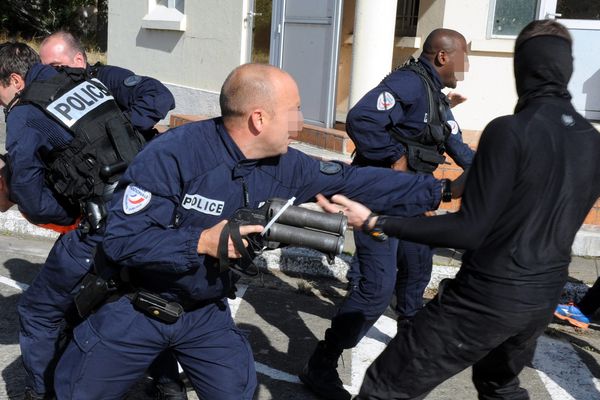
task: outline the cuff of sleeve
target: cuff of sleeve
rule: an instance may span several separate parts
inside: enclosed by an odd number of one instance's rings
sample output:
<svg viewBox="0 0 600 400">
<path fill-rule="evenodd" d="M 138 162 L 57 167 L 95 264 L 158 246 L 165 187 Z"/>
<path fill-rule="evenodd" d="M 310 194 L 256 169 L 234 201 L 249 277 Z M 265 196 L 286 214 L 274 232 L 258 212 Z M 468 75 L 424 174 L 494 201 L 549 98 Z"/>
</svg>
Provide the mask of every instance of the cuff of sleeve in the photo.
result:
<svg viewBox="0 0 600 400">
<path fill-rule="evenodd" d="M 185 257 L 188 262 L 187 264 L 191 267 L 196 267 L 200 266 L 202 257 L 198 252 L 198 242 L 201 234 L 203 230 L 201 229 L 191 229 L 189 235 L 189 239 L 187 245 L 187 253 Z"/>
<path fill-rule="evenodd" d="M 405 149 L 403 145 L 400 145 L 395 147 L 391 155 L 391 158 L 390 163 L 393 163 L 397 161 L 403 156 L 406 154 L 406 153 Z"/>
<path fill-rule="evenodd" d="M 433 186 L 432 191 L 432 205 L 431 210 L 436 210 L 440 205 L 442 197 L 442 193 L 444 188 L 444 181 L 442 180 L 438 180 L 436 179 Z"/>
</svg>

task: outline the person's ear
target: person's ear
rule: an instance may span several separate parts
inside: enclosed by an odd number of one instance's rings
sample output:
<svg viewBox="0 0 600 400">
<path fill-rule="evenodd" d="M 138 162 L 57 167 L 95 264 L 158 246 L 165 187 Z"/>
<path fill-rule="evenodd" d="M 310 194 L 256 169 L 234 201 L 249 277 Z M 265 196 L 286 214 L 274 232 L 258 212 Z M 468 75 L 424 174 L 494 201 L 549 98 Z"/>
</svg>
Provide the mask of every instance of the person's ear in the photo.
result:
<svg viewBox="0 0 600 400">
<path fill-rule="evenodd" d="M 20 75 L 16 73 L 11 73 L 10 76 L 10 84 L 14 86 L 17 90 L 18 92 L 22 91 L 25 87 L 25 82 L 24 78 Z"/>
<path fill-rule="evenodd" d="M 74 60 L 74 65 L 80 68 L 85 68 L 86 66 L 86 62 L 84 57 L 82 53 L 81 52 L 77 52 L 73 60 Z"/>
<path fill-rule="evenodd" d="M 265 114 L 264 110 L 260 109 L 255 109 L 250 115 L 250 119 L 251 129 L 253 132 L 260 133 L 263 131 L 265 122 Z"/>
<path fill-rule="evenodd" d="M 448 61 L 448 57 L 449 57 L 448 53 L 444 50 L 441 50 L 437 52 L 436 57 L 436 62 L 441 66 L 445 65 Z"/>
</svg>

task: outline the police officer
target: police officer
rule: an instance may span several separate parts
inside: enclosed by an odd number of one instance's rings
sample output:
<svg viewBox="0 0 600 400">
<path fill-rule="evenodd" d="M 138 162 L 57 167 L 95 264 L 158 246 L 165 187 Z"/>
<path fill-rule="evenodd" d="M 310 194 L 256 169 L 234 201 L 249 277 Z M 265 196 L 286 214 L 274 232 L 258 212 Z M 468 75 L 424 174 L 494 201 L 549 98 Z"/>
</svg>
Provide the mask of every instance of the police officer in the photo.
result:
<svg viewBox="0 0 600 400">
<path fill-rule="evenodd" d="M 353 165 L 391 168 L 395 170 L 429 174 L 445 159 L 442 155 L 445 151 L 464 169 L 468 168 L 473 158 L 473 151 L 463 143 L 461 132 L 449 109 L 446 97 L 440 90 L 445 87 L 455 88 L 459 78 L 468 66 L 466 42 L 461 33 L 446 29 L 436 29 L 428 36 L 419 59 L 410 61 L 407 66 L 395 70 L 370 91 L 349 111 L 346 123 L 348 134 L 354 142 L 357 150 Z M 379 242 L 360 232 L 355 232 L 356 253 L 349 272 L 350 292 L 338 311 L 325 335 L 325 341 L 320 341 L 299 378 L 316 393 L 328 399 L 350 399 L 350 394 L 344 388 L 337 372 L 337 361 L 343 350 L 356 345 L 389 304 L 396 283 L 396 311 L 399 321 L 410 320 L 422 306 L 423 293 L 430 279 L 432 267 L 432 252 L 430 246 L 395 239 Z M 454 105 L 465 99 L 455 95 Z M 398 272 L 396 281 L 396 265 Z"/>
<path fill-rule="evenodd" d="M 90 190 L 106 200 L 110 195 L 110 189 L 118 177 L 118 173 L 109 173 L 106 178 L 110 185 L 98 178 L 90 189 L 87 184 L 93 176 L 72 176 L 68 171 L 79 170 L 85 165 L 94 165 L 93 161 L 74 162 L 89 148 L 74 148 L 76 132 L 88 120 L 87 116 L 93 106 L 96 112 L 88 116 L 98 123 L 99 130 L 91 128 L 86 133 L 106 140 L 98 143 L 106 145 L 107 129 L 119 143 L 121 157 L 111 148 L 98 149 L 98 159 L 110 157 L 126 162 L 141 148 L 144 139 L 135 133 L 106 89 L 100 82 L 93 83 L 83 79 L 76 86 L 76 96 L 57 96 L 57 104 L 49 101 L 47 89 L 58 95 L 64 92 L 64 85 L 72 83 L 71 75 L 61 74 L 51 67 L 38 64 L 39 58 L 33 50 L 23 43 L 5 43 L 0 46 L 0 103 L 4 106 L 7 117 L 7 148 L 10 164 L 10 199 L 31 222 L 39 224 L 50 223 L 68 226 L 81 217 L 82 209 L 64 190 Z M 28 290 L 21 296 L 18 307 L 21 325 L 20 341 L 23 361 L 27 374 L 26 398 L 39 399 L 52 397 L 53 366 L 59 350 L 59 341 L 65 325 L 65 319 L 81 280 L 89 270 L 92 252 L 102 233 L 101 218 L 89 233 L 77 229 L 60 236 L 49 255 L 44 266 Z M 85 71 L 74 69 L 68 72 L 78 79 L 83 77 Z M 59 115 L 61 110 L 71 119 L 61 122 Z M 72 184 L 78 179 L 83 179 L 83 185 Z M 57 170 L 61 166 L 68 166 L 66 170 Z M 85 218 L 85 225 L 89 226 L 89 218 Z M 111 127 L 107 128 L 108 121 L 112 121 Z M 54 114 L 49 110 L 55 105 Z"/>
<path fill-rule="evenodd" d="M 136 75 L 131 71 L 120 67 L 97 64 L 91 67 L 87 62 L 87 56 L 85 50 L 79 40 L 69 33 L 64 31 L 58 31 L 45 38 L 41 43 L 39 53 L 42 63 L 54 66 L 67 66 L 75 68 L 86 68 L 91 75 L 98 78 L 110 91 L 121 109 L 129 118 L 133 126 L 149 141 L 157 132 L 155 126 L 157 122 L 166 117 L 167 113 L 174 108 L 175 102 L 172 94 L 162 83 L 155 79 L 149 77 Z"/>
<path fill-rule="evenodd" d="M 159 81 L 151 77 L 135 75 L 132 71 L 114 66 L 96 64 L 92 66 L 88 64 L 86 51 L 80 41 L 70 33 L 65 31 L 58 31 L 44 38 L 41 44 L 39 52 L 42 63 L 57 67 L 62 66 L 77 68 L 85 68 L 91 75 L 96 77 L 108 88 L 120 108 L 129 119 L 136 130 L 142 134 L 147 141 L 153 138 L 158 132 L 155 127 L 156 123 L 166 117 L 167 113 L 175 107 L 175 103 L 172 93 Z M 152 365 L 149 371 L 154 380 L 159 397 L 174 400 L 187 398 L 183 382 L 179 379 L 178 368 L 175 358 L 166 351 Z"/>
<path fill-rule="evenodd" d="M 226 235 L 220 240 L 227 219 L 240 207 L 256 208 L 270 198 L 296 198 L 299 203 L 308 201 L 320 192 L 342 191 L 365 201 L 377 209 L 397 206 L 395 211 L 403 215 L 417 215 L 438 205 L 443 185 L 430 176 L 413 176 L 379 168 L 354 168 L 333 162 L 319 162 L 287 146 L 303 125 L 298 88 L 290 75 L 272 65 L 246 64 L 233 70 L 222 87 L 220 101 L 223 117 L 181 126 L 155 138 L 129 167 L 119 184 L 109 212 L 106 234 L 102 249 L 110 263 L 125 274 L 135 291 L 104 305 L 74 330 L 74 338 L 58 364 L 55 383 L 58 396 L 62 399 L 119 399 L 143 372 L 158 353 L 169 347 L 173 350 L 200 398 L 227 400 L 252 399 L 256 385 L 253 357 L 248 342 L 233 322 L 226 299 L 236 280 L 231 270 L 220 271 L 218 259 L 219 242 L 227 248 L 229 257 L 241 257 Z M 262 226 L 245 226 L 241 235 L 262 230 Z M 153 309 L 139 299 L 152 299 L 150 303 L 164 305 Z"/>
<path fill-rule="evenodd" d="M 555 20 L 538 20 L 528 24 L 515 39 L 514 68 L 518 101 L 514 115 L 501 116 L 490 122 L 484 130 L 466 184 L 460 210 L 456 213 L 428 218 L 400 218 L 377 216 L 359 204 L 334 196 L 333 200 L 343 206 L 352 226 L 381 230 L 387 234 L 420 242 L 467 249 L 462 265 L 455 278 L 442 281 L 438 295 L 398 333 L 368 369 L 357 399 L 364 400 L 402 399 L 424 399 L 437 385 L 472 365 L 472 379 L 481 400 L 525 400 L 531 397 L 520 385 L 518 374 L 532 361 L 537 341 L 549 322 L 567 278 L 572 243 L 587 214 L 600 195 L 600 134 L 571 104 L 568 83 L 573 70 L 572 41 L 569 31 Z"/>
</svg>

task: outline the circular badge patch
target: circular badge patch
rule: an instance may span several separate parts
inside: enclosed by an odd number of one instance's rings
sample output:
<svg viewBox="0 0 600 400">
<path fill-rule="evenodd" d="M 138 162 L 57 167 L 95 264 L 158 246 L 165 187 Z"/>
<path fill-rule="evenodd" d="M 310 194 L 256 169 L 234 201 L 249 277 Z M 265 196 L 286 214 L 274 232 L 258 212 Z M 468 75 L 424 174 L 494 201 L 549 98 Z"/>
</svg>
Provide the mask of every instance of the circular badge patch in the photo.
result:
<svg viewBox="0 0 600 400">
<path fill-rule="evenodd" d="M 137 75 L 132 75 L 128 77 L 123 81 L 123 82 L 125 86 L 130 87 L 131 87 L 135 86 L 141 82 L 142 78 L 141 76 Z"/>
<path fill-rule="evenodd" d="M 396 102 L 394 96 L 390 93 L 386 91 L 385 91 L 381 93 L 380 93 L 377 99 L 377 109 L 381 111 L 386 110 L 388 110 L 394 107 Z"/>
<path fill-rule="evenodd" d="M 342 167 L 341 165 L 335 162 L 329 162 L 321 161 L 320 164 L 320 172 L 327 175 L 332 175 L 337 173 L 341 171 Z"/>
<path fill-rule="evenodd" d="M 123 199 L 123 210 L 125 214 L 132 214 L 137 212 L 145 208 L 149 203 L 151 199 L 152 195 L 149 191 L 144 190 L 132 184 L 129 184 L 125 192 Z"/>
<path fill-rule="evenodd" d="M 451 134 L 457 134 L 459 131 L 459 127 L 457 122 L 453 120 L 448 120 L 447 123 L 450 126 L 451 130 Z"/>
</svg>

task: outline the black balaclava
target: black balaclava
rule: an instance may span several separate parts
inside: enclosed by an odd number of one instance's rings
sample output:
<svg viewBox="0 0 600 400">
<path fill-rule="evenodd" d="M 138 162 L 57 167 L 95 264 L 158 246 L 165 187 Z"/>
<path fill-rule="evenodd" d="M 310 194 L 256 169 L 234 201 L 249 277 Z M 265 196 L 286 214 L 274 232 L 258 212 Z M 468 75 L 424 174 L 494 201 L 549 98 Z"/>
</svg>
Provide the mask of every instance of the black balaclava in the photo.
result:
<svg viewBox="0 0 600 400">
<path fill-rule="evenodd" d="M 558 97 L 570 99 L 571 95 L 568 91 L 567 86 L 573 71 L 573 61 L 570 42 L 565 38 L 554 35 L 539 35 L 526 40 L 515 49 L 514 58 L 514 68 L 517 93 L 519 97 L 515 112 L 520 111 L 530 99 L 540 97 Z"/>
</svg>

